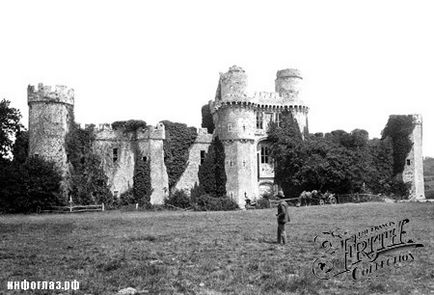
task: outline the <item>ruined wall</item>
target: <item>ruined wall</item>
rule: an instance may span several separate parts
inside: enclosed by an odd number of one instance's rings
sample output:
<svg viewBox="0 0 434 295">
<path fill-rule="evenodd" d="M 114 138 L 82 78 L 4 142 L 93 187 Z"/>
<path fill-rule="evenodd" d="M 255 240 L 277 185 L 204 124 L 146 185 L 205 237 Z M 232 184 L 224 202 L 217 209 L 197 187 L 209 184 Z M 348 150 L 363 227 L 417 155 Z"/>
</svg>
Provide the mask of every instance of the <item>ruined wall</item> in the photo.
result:
<svg viewBox="0 0 434 295">
<path fill-rule="evenodd" d="M 126 132 L 121 129 L 113 130 L 109 124 L 101 124 L 95 131 L 95 141 L 93 147 L 96 154 L 101 158 L 104 171 L 108 178 L 108 183 L 112 192 L 118 196 L 133 188 L 133 178 L 137 161 L 150 161 L 151 173 L 151 183 L 153 190 L 151 197 L 151 204 L 162 204 L 164 199 L 168 194 L 168 177 L 164 163 L 163 140 L 165 137 L 164 124 L 159 124 L 155 127 L 149 126 L 144 130 L 139 130 L 136 132 Z M 117 160 L 113 161 L 114 153 L 114 149 L 117 149 Z"/>
<path fill-rule="evenodd" d="M 165 129 L 164 124 L 158 122 L 157 126 L 149 126 L 146 131 L 138 133 L 137 137 L 138 143 L 138 156 L 142 161 L 144 154 L 150 162 L 151 174 L 151 185 L 153 189 L 151 196 L 151 204 L 163 204 L 164 200 L 169 194 L 168 174 L 164 162 L 164 156 L 163 141 L 165 138 Z"/>
<path fill-rule="evenodd" d="M 413 131 L 410 135 L 410 139 L 413 143 L 412 148 L 407 157 L 402 176 L 404 182 L 411 183 L 410 194 L 409 199 L 412 201 L 421 201 L 425 200 L 424 186 L 423 167 L 422 140 L 422 119 L 421 115 L 413 115 L 413 119 L 415 124 Z"/>
<path fill-rule="evenodd" d="M 187 195 L 190 195 L 190 191 L 194 186 L 195 184 L 199 184 L 198 174 L 201 163 L 201 151 L 207 153 L 212 141 L 212 134 L 208 134 L 206 129 L 200 128 L 198 131 L 198 135 L 195 141 L 189 150 L 189 156 L 187 166 L 174 188 L 173 191 L 179 190 L 183 190 Z"/>
<path fill-rule="evenodd" d="M 113 130 L 109 124 L 101 125 L 95 131 L 95 141 L 93 145 L 94 152 L 100 157 L 103 167 L 104 172 L 108 178 L 108 184 L 113 194 L 118 197 L 123 193 L 133 188 L 133 181 L 135 162 L 135 148 L 133 144 L 133 135 L 130 133 L 125 133 L 121 130 Z M 114 155 L 113 153 L 114 149 L 117 149 L 117 161 L 113 160 Z"/>
<path fill-rule="evenodd" d="M 37 155 L 54 162 L 64 176 L 68 168 L 66 161 L 67 157 L 65 149 L 65 141 L 66 135 L 70 130 L 73 118 L 74 90 L 65 86 L 45 86 L 40 82 L 37 89 L 33 86 L 29 85 L 27 90 L 28 94 L 29 116 L 29 156 L 33 156 Z"/>
</svg>

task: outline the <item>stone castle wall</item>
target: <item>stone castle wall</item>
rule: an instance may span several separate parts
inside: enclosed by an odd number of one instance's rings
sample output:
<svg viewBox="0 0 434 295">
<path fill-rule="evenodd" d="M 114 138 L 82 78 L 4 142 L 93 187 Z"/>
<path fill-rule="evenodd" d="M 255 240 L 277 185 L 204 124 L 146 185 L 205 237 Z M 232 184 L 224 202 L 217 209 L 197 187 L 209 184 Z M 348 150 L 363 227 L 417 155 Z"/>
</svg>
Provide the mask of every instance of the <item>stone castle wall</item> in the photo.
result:
<svg viewBox="0 0 434 295">
<path fill-rule="evenodd" d="M 39 156 L 45 159 L 53 161 L 60 170 L 64 176 L 68 168 L 67 163 L 67 157 L 65 149 L 65 138 L 70 129 L 73 122 L 73 113 L 74 93 L 73 89 L 68 88 L 65 86 L 57 86 L 53 88 L 50 86 L 45 86 L 39 83 L 38 88 L 28 85 L 29 125 L 29 155 L 34 156 Z"/>
<path fill-rule="evenodd" d="M 151 185 L 153 189 L 151 196 L 151 204 L 162 204 L 165 197 L 168 197 L 168 178 L 164 160 L 163 141 L 165 137 L 164 125 L 160 123 L 155 127 L 149 126 L 136 132 L 126 132 L 121 129 L 112 129 L 109 124 L 102 124 L 95 132 L 94 152 L 102 159 L 104 172 L 108 176 L 110 189 L 114 194 L 119 196 L 124 193 L 133 188 L 133 179 L 136 165 L 138 161 L 150 161 L 151 173 Z M 114 152 L 115 148 L 117 160 L 114 161 Z"/>
<path fill-rule="evenodd" d="M 303 134 L 308 128 L 308 107 L 302 100 L 302 86 L 303 80 L 299 71 L 295 69 L 286 69 L 276 72 L 275 92 L 257 92 L 252 95 L 247 94 L 248 76 L 242 68 L 233 65 L 225 74 L 221 72 L 215 99 L 209 103 L 215 126 L 214 134 L 209 134 L 203 129 L 199 129 L 198 137 L 190 148 L 187 167 L 173 190 L 183 190 L 189 193 L 191 188 L 198 182 L 198 172 L 203 152 L 207 152 L 214 135 L 218 136 L 224 145 L 225 153 L 225 167 L 227 179 L 226 191 L 243 209 L 245 204 L 245 198 L 254 199 L 260 197 L 260 192 L 273 189 L 274 171 L 274 163 L 260 163 L 261 147 L 267 145 L 267 128 L 270 121 L 277 121 L 281 113 L 290 111 L 294 116 Z M 112 129 L 110 124 L 100 124 L 95 130 L 94 152 L 101 158 L 104 171 L 108 178 L 108 183 L 112 192 L 119 195 L 132 189 L 135 167 L 138 161 L 150 161 L 151 171 L 151 184 L 153 188 L 151 204 L 161 204 L 168 195 L 168 177 L 164 161 L 163 142 L 166 138 L 164 124 L 160 123 L 156 126 L 151 126 L 132 132 L 126 132 L 121 129 Z M 68 170 L 65 146 L 65 138 L 73 122 L 74 91 L 66 86 L 57 86 L 53 88 L 39 84 L 37 89 L 33 86 L 28 86 L 29 122 L 29 155 L 37 155 L 55 161 L 64 174 Z M 403 175 L 404 181 L 412 183 L 411 200 L 424 200 L 422 156 L 422 120 L 420 116 L 414 115 L 416 126 L 410 138 L 415 143 L 408 156 Z"/>
<path fill-rule="evenodd" d="M 299 71 L 295 69 L 287 69 L 278 71 L 275 83 L 275 92 L 257 92 L 252 95 L 247 94 L 247 75 L 242 68 L 234 66 L 229 69 L 227 73 L 221 74 L 215 100 L 210 102 L 210 107 L 216 128 L 215 132 L 224 143 L 226 160 L 225 167 L 228 178 L 226 187 L 228 195 L 232 197 L 243 209 L 245 204 L 245 198 L 254 199 L 259 198 L 259 189 L 265 182 L 268 188 L 274 179 L 274 168 L 272 163 L 259 163 L 262 144 L 266 147 L 267 128 L 271 121 L 277 122 L 281 113 L 288 111 L 292 113 L 298 124 L 302 133 L 308 130 L 307 120 L 308 108 L 301 99 L 301 91 L 302 79 Z"/>
<path fill-rule="evenodd" d="M 198 174 L 201 163 L 201 152 L 207 153 L 213 139 L 213 135 L 208 133 L 206 129 L 200 128 L 198 131 L 198 135 L 195 141 L 192 145 L 189 150 L 189 156 L 186 169 L 185 170 L 178 181 L 173 190 L 174 191 L 178 190 L 183 191 L 188 195 L 190 195 L 190 191 L 194 186 L 199 184 Z"/>
<path fill-rule="evenodd" d="M 410 139 L 413 143 L 412 148 L 407 157 L 405 161 L 406 161 L 402 175 L 404 182 L 411 184 L 409 200 L 414 201 L 421 201 L 425 200 L 424 186 L 423 167 L 422 140 L 422 119 L 421 115 L 413 115 L 413 120 L 415 124 L 413 131 L 410 135 Z"/>
</svg>

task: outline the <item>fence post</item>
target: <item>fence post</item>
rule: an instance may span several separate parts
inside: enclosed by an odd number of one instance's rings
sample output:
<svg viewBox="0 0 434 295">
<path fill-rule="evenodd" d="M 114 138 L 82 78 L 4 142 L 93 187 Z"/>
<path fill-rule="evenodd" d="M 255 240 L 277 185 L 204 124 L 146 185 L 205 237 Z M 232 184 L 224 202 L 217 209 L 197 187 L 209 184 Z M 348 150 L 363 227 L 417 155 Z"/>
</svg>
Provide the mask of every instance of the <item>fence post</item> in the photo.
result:
<svg viewBox="0 0 434 295">
<path fill-rule="evenodd" d="M 105 209 L 104 203 L 102 203 L 102 211 L 106 210 Z"/>
<path fill-rule="evenodd" d="M 69 205 L 69 212 L 72 212 L 72 205 L 73 201 L 72 200 L 72 196 L 70 196 Z"/>
</svg>

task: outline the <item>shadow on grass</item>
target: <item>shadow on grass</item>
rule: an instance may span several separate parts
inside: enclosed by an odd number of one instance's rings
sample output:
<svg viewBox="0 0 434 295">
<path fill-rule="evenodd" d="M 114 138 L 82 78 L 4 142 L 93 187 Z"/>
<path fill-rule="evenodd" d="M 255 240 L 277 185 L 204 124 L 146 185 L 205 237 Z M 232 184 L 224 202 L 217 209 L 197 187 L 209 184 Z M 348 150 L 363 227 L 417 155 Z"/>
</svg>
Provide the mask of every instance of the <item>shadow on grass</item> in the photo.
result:
<svg viewBox="0 0 434 295">
<path fill-rule="evenodd" d="M 269 244 L 278 245 L 277 241 L 275 240 L 268 239 L 264 238 L 259 238 L 258 241 L 260 243 L 264 243 Z"/>
</svg>

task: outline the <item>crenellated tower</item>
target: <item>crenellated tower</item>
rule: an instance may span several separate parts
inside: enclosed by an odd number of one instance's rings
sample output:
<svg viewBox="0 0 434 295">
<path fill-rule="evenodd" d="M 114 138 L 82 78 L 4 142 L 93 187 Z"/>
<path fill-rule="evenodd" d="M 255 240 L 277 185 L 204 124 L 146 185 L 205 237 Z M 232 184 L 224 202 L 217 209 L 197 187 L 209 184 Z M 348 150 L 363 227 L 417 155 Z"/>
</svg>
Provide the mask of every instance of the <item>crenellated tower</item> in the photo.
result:
<svg viewBox="0 0 434 295">
<path fill-rule="evenodd" d="M 275 121 L 278 125 L 284 112 L 291 112 L 298 124 L 302 133 L 308 133 L 308 124 L 307 120 L 308 108 L 301 98 L 302 78 L 300 72 L 295 69 L 285 69 L 277 72 L 275 83 L 275 92 L 256 92 L 251 96 L 247 91 L 247 75 L 241 67 L 232 66 L 227 73 L 221 74 L 215 100 L 210 102 L 210 107 L 216 128 L 215 133 L 224 143 L 226 160 L 225 169 L 228 177 L 227 184 L 227 193 L 237 201 L 242 209 L 245 204 L 245 197 L 255 199 L 262 195 L 276 193 L 277 188 L 274 182 L 274 164 L 270 154 L 270 146 L 267 140 L 267 130 L 270 123 Z"/>
<path fill-rule="evenodd" d="M 232 66 L 227 73 L 220 74 L 219 86 L 217 92 L 216 98 L 211 107 L 216 128 L 215 133 L 223 143 L 225 151 L 225 169 L 227 177 L 227 181 L 226 188 L 228 196 L 232 198 L 243 208 L 245 204 L 245 197 L 252 198 L 256 198 L 257 194 L 256 163 L 255 159 L 256 155 L 255 138 L 255 125 L 256 111 L 254 106 L 251 102 L 251 98 L 247 94 L 247 76 L 244 70 L 240 67 L 236 66 Z"/>
<path fill-rule="evenodd" d="M 34 86 L 29 85 L 27 91 L 28 95 L 29 117 L 29 156 L 39 156 L 43 158 L 54 162 L 64 176 L 68 169 L 67 162 L 67 155 L 65 149 L 65 138 L 73 123 L 74 90 L 65 86 L 57 86 L 53 87 L 44 85 L 39 82 L 37 90 Z"/>
</svg>

